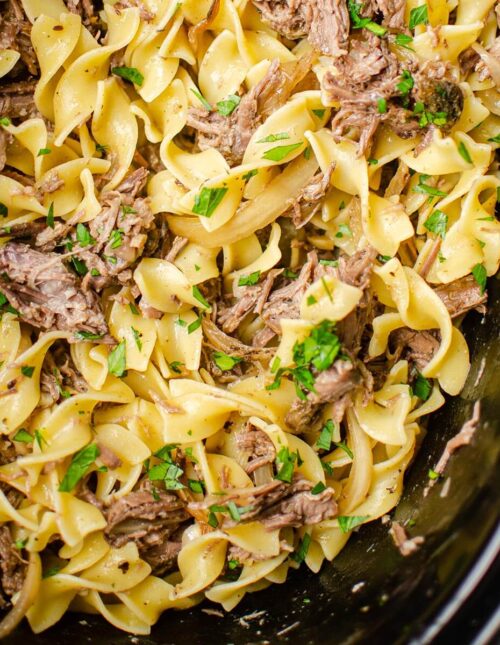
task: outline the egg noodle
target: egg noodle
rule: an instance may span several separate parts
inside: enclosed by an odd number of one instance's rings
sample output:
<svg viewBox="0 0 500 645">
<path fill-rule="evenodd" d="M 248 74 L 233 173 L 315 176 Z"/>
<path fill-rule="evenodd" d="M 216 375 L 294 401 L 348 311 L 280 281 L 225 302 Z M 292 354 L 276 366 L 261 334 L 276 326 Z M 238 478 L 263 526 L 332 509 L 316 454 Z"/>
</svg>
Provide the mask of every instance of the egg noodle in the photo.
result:
<svg viewBox="0 0 500 645">
<path fill-rule="evenodd" d="M 466 309 L 484 305 L 486 279 L 497 272 L 500 260 L 500 224 L 495 218 L 500 176 L 494 152 L 500 146 L 499 15 L 494 0 L 411 0 L 399 3 L 399 21 L 355 2 L 339 3 L 347 18 L 347 37 L 321 48 L 310 22 L 339 10 L 330 2 L 222 0 L 149 0 L 103 3 L 89 17 L 59 0 L 22 0 L 39 71 L 34 92 L 35 112 L 1 117 L 6 165 L 0 177 L 2 300 L 0 343 L 0 428 L 11 455 L 0 467 L 0 516 L 30 587 L 19 585 L 9 597 L 36 634 L 52 626 L 68 611 L 98 613 L 121 630 L 145 636 L 165 610 L 189 608 L 207 598 L 230 612 L 247 593 L 286 581 L 290 569 L 306 566 L 316 572 L 343 549 L 355 527 L 382 517 L 396 507 L 425 417 L 463 389 L 469 370 L 469 352 L 459 324 Z M 79 298 L 85 296 L 101 322 L 68 323 L 54 302 L 65 295 L 66 274 Z M 1 86 L 8 86 L 21 62 L 16 47 L 0 51 Z M 41 307 L 38 288 L 57 261 L 61 276 Z M 22 291 L 17 285 L 26 253 L 47 260 L 29 271 Z M 279 29 L 278 18 L 286 14 L 302 21 L 296 33 Z M 457 306 L 453 296 L 462 284 L 473 294 L 469 306 Z M 126 188 L 149 169 L 146 187 Z M 28 236 L 34 231 L 53 244 L 44 246 Z M 106 229 L 103 216 L 112 209 L 115 223 Z M 396 82 L 382 76 L 394 65 Z M 139 225 L 127 230 L 127 217 Z"/>
</svg>

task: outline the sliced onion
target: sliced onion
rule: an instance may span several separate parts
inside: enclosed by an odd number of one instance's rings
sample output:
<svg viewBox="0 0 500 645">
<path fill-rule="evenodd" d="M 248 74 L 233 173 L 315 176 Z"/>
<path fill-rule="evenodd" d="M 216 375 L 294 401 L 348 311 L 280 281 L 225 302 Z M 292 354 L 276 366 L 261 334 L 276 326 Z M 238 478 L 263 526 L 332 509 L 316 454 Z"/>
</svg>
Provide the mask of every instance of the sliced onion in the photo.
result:
<svg viewBox="0 0 500 645">
<path fill-rule="evenodd" d="M 318 169 L 318 163 L 314 156 L 308 160 L 301 156 L 289 164 L 281 174 L 269 183 L 267 187 L 254 199 L 247 202 L 240 208 L 229 222 L 213 232 L 209 232 L 202 226 L 197 217 L 167 216 L 169 227 L 175 235 L 186 237 L 191 241 L 209 248 L 214 248 L 233 243 L 248 236 L 271 223 L 290 207 L 291 202 L 298 197 L 300 192 L 310 181 Z"/>
<path fill-rule="evenodd" d="M 264 464 L 255 470 L 253 474 L 254 480 L 256 486 L 267 484 L 272 481 L 273 477 L 273 470 L 271 464 Z"/>
<path fill-rule="evenodd" d="M 34 602 L 38 594 L 40 586 L 42 574 L 41 560 L 38 553 L 30 553 L 30 557 L 25 579 L 15 605 L 0 623 L 0 639 L 4 638 L 14 630 L 26 614 L 28 610 Z"/>
</svg>

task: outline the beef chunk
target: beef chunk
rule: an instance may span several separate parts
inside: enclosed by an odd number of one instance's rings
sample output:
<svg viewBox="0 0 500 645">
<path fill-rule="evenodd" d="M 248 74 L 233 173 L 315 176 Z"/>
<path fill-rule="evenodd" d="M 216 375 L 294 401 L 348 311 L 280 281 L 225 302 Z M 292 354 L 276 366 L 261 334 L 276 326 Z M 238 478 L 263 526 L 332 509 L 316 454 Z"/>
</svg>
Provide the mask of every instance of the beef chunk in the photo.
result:
<svg viewBox="0 0 500 645">
<path fill-rule="evenodd" d="M 238 506 L 251 508 L 242 515 L 242 521 L 260 521 L 268 531 L 289 527 L 300 527 L 306 525 L 311 525 L 336 516 L 337 508 L 334 498 L 334 492 L 330 487 L 316 495 L 310 494 L 314 484 L 296 474 L 290 484 L 277 480 L 273 480 L 267 484 L 250 489 L 241 489 L 232 492 L 225 497 L 218 496 L 216 500 L 206 500 L 202 502 L 193 502 L 188 505 L 188 509 L 195 515 L 207 510 L 211 504 L 224 505 L 230 501 L 235 501 Z M 234 526 L 236 522 L 228 516 L 224 516 L 222 527 Z"/>
<path fill-rule="evenodd" d="M 170 544 L 170 538 L 189 517 L 184 504 L 176 495 L 160 490 L 154 490 L 149 480 L 140 489 L 125 496 L 114 502 L 107 512 L 107 526 L 105 530 L 106 539 L 115 547 L 119 547 L 133 540 L 137 544 L 141 557 L 153 567 L 153 573 L 159 575 L 163 573 L 175 563 L 177 554 L 180 547 L 179 540 L 173 539 L 174 544 Z"/>
<path fill-rule="evenodd" d="M 329 55 L 337 55 L 345 53 L 349 34 L 349 16 L 345 0 L 253 0 L 253 3 L 261 13 L 263 20 L 281 35 L 291 39 L 301 38 L 306 36 L 313 47 L 323 53 Z"/>
<path fill-rule="evenodd" d="M 248 423 L 246 427 L 236 434 L 236 445 L 239 450 L 243 452 L 248 459 L 244 469 L 249 475 L 257 469 L 264 465 L 273 463 L 276 457 L 276 451 L 274 445 L 266 433 L 259 429 L 255 428 L 252 424 Z"/>
<path fill-rule="evenodd" d="M 107 333 L 107 326 L 98 300 L 94 292 L 82 290 L 79 279 L 66 268 L 60 255 L 53 253 L 41 253 L 22 243 L 10 242 L 0 248 L 0 288 L 13 307 L 19 311 L 24 321 L 38 328 L 45 330 L 58 329 L 72 331 L 81 330 L 102 334 Z"/>
<path fill-rule="evenodd" d="M 452 318 L 459 316 L 472 309 L 476 309 L 484 313 L 485 309 L 484 303 L 487 301 L 487 293 L 481 293 L 481 288 L 472 275 L 468 275 L 450 283 L 441 285 L 434 289 L 435 293 L 438 295 L 445 305 Z"/>
<path fill-rule="evenodd" d="M 2 590 L 4 595 L 11 597 L 21 589 L 26 573 L 26 564 L 22 559 L 20 551 L 15 547 L 9 527 L 4 524 L 0 529 L 0 577 Z"/>
<path fill-rule="evenodd" d="M 390 28 L 401 28 L 404 24 L 404 16 L 406 4 L 405 0 L 370 0 L 363 4 L 362 15 L 374 18 L 377 13 L 382 13 L 382 24 Z"/>
<path fill-rule="evenodd" d="M 366 289 L 369 284 L 372 271 L 377 253 L 373 247 L 367 246 L 357 251 L 351 256 L 344 255 L 339 258 L 339 279 L 343 282 L 355 287 L 362 289 Z"/>
<path fill-rule="evenodd" d="M 209 111 L 204 108 L 189 108 L 187 124 L 197 131 L 197 142 L 200 149 L 204 150 L 214 148 L 218 149 L 231 166 L 238 165 L 242 160 L 250 139 L 257 128 L 266 117 L 286 102 L 295 86 L 304 79 L 310 68 L 310 58 L 305 57 L 300 60 L 281 64 L 276 58 L 271 64 L 263 79 L 241 98 L 240 103 L 230 116 L 225 116 L 216 111 Z"/>
</svg>

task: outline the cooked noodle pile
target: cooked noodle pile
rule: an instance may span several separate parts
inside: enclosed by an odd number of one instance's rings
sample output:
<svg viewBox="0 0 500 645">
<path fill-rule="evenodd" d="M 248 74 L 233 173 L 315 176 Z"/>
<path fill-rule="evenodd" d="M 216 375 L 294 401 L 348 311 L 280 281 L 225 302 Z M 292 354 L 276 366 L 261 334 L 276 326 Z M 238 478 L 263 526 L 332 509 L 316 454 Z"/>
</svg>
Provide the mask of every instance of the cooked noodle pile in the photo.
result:
<svg viewBox="0 0 500 645">
<path fill-rule="evenodd" d="M 135 0 L 95 2 L 88 0 L 3 0 L 0 4 L 0 432 L 0 604 L 12 612 L 0 627 L 0 637 L 25 616 L 36 634 L 56 623 L 67 610 L 99 613 L 117 628 L 146 635 L 165 609 L 190 607 L 206 598 L 231 611 L 245 594 L 286 580 L 290 570 L 306 566 L 316 572 L 340 552 L 357 526 L 381 518 L 395 507 L 426 416 L 462 390 L 469 370 L 469 352 L 459 326 L 467 310 L 486 310 L 486 279 L 497 272 L 500 260 L 500 224 L 495 217 L 500 181 L 495 151 L 500 145 L 500 10 L 493 0 L 367 0 Z"/>
</svg>

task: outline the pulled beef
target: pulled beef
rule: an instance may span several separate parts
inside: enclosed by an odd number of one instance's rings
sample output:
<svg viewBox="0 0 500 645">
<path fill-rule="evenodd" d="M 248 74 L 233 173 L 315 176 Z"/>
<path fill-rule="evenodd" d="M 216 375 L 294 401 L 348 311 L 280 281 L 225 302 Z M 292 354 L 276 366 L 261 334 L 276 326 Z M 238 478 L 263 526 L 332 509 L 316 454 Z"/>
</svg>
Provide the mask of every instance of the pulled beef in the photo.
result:
<svg viewBox="0 0 500 645">
<path fill-rule="evenodd" d="M 368 246 L 357 251 L 351 256 L 342 255 L 339 259 L 338 271 L 340 280 L 350 285 L 365 290 L 369 284 L 377 252 L 374 247 Z"/>
<path fill-rule="evenodd" d="M 188 504 L 188 509 L 195 517 L 206 511 L 211 504 L 223 505 L 232 500 L 238 500 L 237 505 L 251 508 L 242 515 L 242 521 L 260 521 L 268 531 L 290 527 L 300 527 L 306 525 L 312 525 L 335 516 L 337 512 L 337 506 L 334 500 L 334 492 L 330 487 L 316 495 L 311 494 L 314 484 L 296 474 L 291 483 L 282 482 L 275 479 L 268 483 L 251 489 L 240 489 L 232 492 L 224 497 L 218 496 L 216 501 L 207 499 L 202 502 L 192 502 Z M 223 527 L 232 527 L 237 523 L 229 517 L 225 516 L 222 523 Z"/>
<path fill-rule="evenodd" d="M 57 402 L 63 398 L 67 398 L 69 394 L 85 392 L 89 389 L 87 383 L 76 367 L 69 351 L 66 343 L 62 341 L 57 341 L 52 347 L 50 352 L 46 354 L 42 367 L 41 376 L 41 390 L 50 396 L 51 402 Z"/>
<path fill-rule="evenodd" d="M 36 80 L 30 80 L 22 81 L 0 86 L 0 117 L 7 117 L 13 119 L 25 119 L 40 116 L 34 102 L 34 93 L 36 86 Z"/>
<path fill-rule="evenodd" d="M 8 7 L 0 12 L 0 49 L 13 49 L 20 53 L 21 60 L 29 73 L 33 75 L 38 75 L 38 68 L 37 59 L 31 41 L 31 24 L 26 16 L 22 5 L 19 0 L 9 0 L 5 3 Z"/>
<path fill-rule="evenodd" d="M 346 136 L 358 140 L 358 151 L 360 155 L 369 153 L 376 130 L 384 122 L 402 138 L 411 138 L 422 132 L 431 136 L 433 126 L 432 120 L 413 113 L 411 104 L 418 102 L 424 105 L 424 114 L 445 113 L 446 123 L 443 127 L 448 130 L 460 116 L 463 106 L 463 95 L 459 86 L 448 78 L 449 70 L 445 63 L 433 61 L 426 62 L 419 70 L 414 63 L 402 64 L 390 50 L 386 41 L 370 34 L 364 39 L 351 37 L 349 53 L 335 60 L 336 74 L 327 71 L 322 82 L 323 88 L 330 100 L 340 102 L 341 106 L 332 121 L 332 131 L 337 141 Z M 413 72 L 413 85 L 403 101 L 399 86 L 404 71 Z M 378 108 L 379 99 L 386 99 L 386 110 L 381 113 Z M 420 149 L 429 142 L 425 137 Z"/>
<path fill-rule="evenodd" d="M 240 164 L 252 135 L 264 119 L 286 102 L 296 85 L 305 78 L 310 68 L 311 57 L 304 57 L 296 61 L 282 63 L 277 59 L 273 60 L 265 76 L 246 94 L 242 97 L 238 106 L 229 116 L 225 116 L 216 111 L 210 111 L 204 108 L 190 108 L 188 114 L 187 125 L 197 130 L 197 144 L 201 150 L 216 148 L 226 159 L 231 166 Z"/>
<path fill-rule="evenodd" d="M 404 17 L 406 5 L 406 0 L 370 0 L 363 4 L 362 15 L 373 18 L 378 13 L 382 13 L 382 24 L 390 28 L 400 28 L 404 26 Z"/>
<path fill-rule="evenodd" d="M 259 284 L 240 287 L 236 284 L 234 296 L 237 302 L 231 306 L 219 308 L 218 322 L 226 333 L 233 333 L 238 327 L 242 321 L 250 312 L 261 313 L 271 291 L 274 282 L 277 276 L 282 273 L 282 269 L 276 269 L 268 272 L 267 276 Z"/>
<path fill-rule="evenodd" d="M 412 538 L 409 538 L 403 526 L 397 522 L 393 521 L 389 532 L 395 544 L 402 556 L 406 557 L 414 553 L 425 541 L 424 537 L 420 536 L 416 536 Z"/>
<path fill-rule="evenodd" d="M 308 254 L 306 263 L 304 264 L 298 277 L 285 286 L 278 289 L 271 293 L 268 300 L 263 308 L 261 317 L 272 333 L 271 337 L 276 334 L 281 334 L 281 329 L 280 322 L 282 318 L 294 319 L 300 317 L 300 304 L 304 294 L 314 279 L 314 273 L 318 265 L 318 259 L 315 251 Z M 254 338 L 253 344 L 259 346 L 261 337 L 270 340 L 269 335 L 262 336 L 259 332 Z"/>
<path fill-rule="evenodd" d="M 480 286 L 472 275 L 468 275 L 450 283 L 441 285 L 434 289 L 435 293 L 438 295 L 445 305 L 452 318 L 459 316 L 472 309 L 476 309 L 482 313 L 486 311 L 484 304 L 487 300 L 487 292 L 482 293 Z"/>
<path fill-rule="evenodd" d="M 297 197 L 292 203 L 291 217 L 295 228 L 299 229 L 306 225 L 319 210 L 322 201 L 331 186 L 331 177 L 336 164 L 331 164 L 328 168 L 326 172 L 320 172 L 314 176 L 311 180 L 300 192 Z"/>
<path fill-rule="evenodd" d="M 306 401 L 298 398 L 293 401 L 285 418 L 286 424 L 298 433 L 306 431 L 316 419 L 323 404 L 344 400 L 347 407 L 349 394 L 362 384 L 363 379 L 360 371 L 352 362 L 339 359 L 328 369 L 318 374 L 314 384 L 314 391 L 309 392 Z"/>
<path fill-rule="evenodd" d="M 205 344 L 212 348 L 223 352 L 230 355 L 250 361 L 257 361 L 267 363 L 271 360 L 274 350 L 250 346 L 246 345 L 237 339 L 224 333 L 214 322 L 207 318 L 203 318 L 202 324 L 205 340 Z"/>
<path fill-rule="evenodd" d="M 27 564 L 21 557 L 21 553 L 14 545 L 10 529 L 5 523 L 0 529 L 0 575 L 1 587 L 4 595 L 11 597 L 20 590 L 23 584 L 26 572 Z"/>
<path fill-rule="evenodd" d="M 153 490 L 150 482 L 146 482 L 142 488 L 123 497 L 114 502 L 107 512 L 107 525 L 105 529 L 105 536 L 109 543 L 118 548 L 131 541 L 135 542 L 142 558 L 152 566 L 154 575 L 161 575 L 174 565 L 180 546 L 179 540 L 171 539 L 181 526 L 189 517 L 184 502 L 175 495 L 158 489 L 153 498 Z"/>
<path fill-rule="evenodd" d="M 97 22 L 96 17 L 96 13 L 91 0 L 67 0 L 66 4 L 70 12 L 80 16 L 85 26 L 92 28 Z"/>
<path fill-rule="evenodd" d="M 265 22 L 281 35 L 293 40 L 306 36 L 313 47 L 326 55 L 338 56 L 346 51 L 349 34 L 349 15 L 345 0 L 252 0 Z"/>
<path fill-rule="evenodd" d="M 9 242 L 0 248 L 0 288 L 15 309 L 19 311 L 24 321 L 38 328 L 45 330 L 58 329 L 70 331 L 82 330 L 100 334 L 107 334 L 107 326 L 98 299 L 92 291 L 85 292 L 81 287 L 79 279 L 65 267 L 62 256 L 55 253 L 41 253 L 22 243 Z"/>
<path fill-rule="evenodd" d="M 396 330 L 391 333 L 389 339 L 393 354 L 394 360 L 399 360 L 399 358 L 403 358 L 415 364 L 420 369 L 424 368 L 433 357 L 439 348 L 440 343 L 435 334 L 430 331 L 416 331 L 405 327 Z"/>
<path fill-rule="evenodd" d="M 246 454 L 248 458 L 247 462 L 245 466 L 245 470 L 249 475 L 262 466 L 273 463 L 276 457 L 276 451 L 274 445 L 266 433 L 259 429 L 254 427 L 251 423 L 247 423 L 246 427 L 236 434 L 236 445 L 239 450 Z"/>
</svg>

